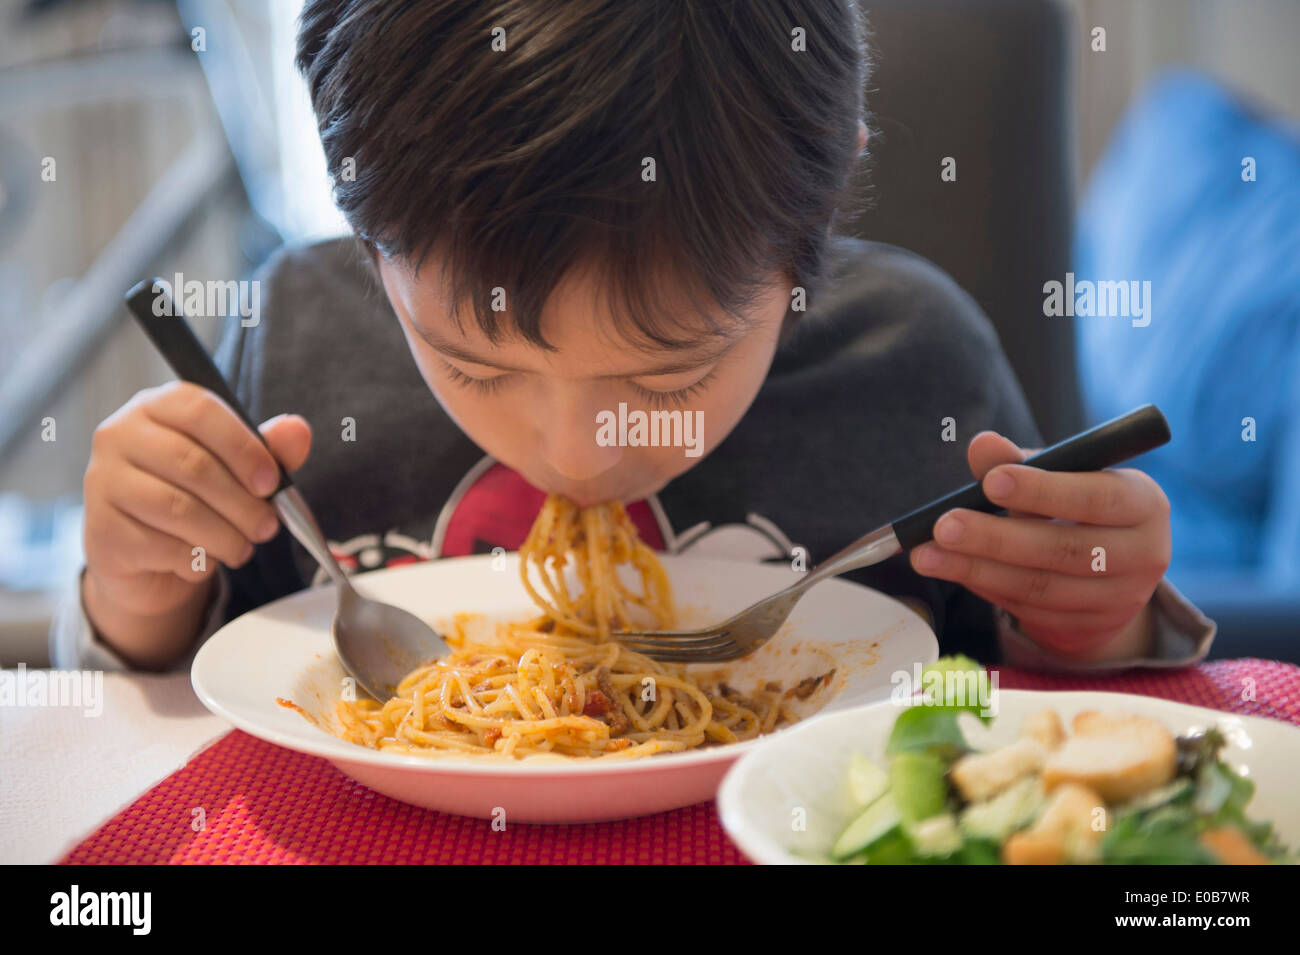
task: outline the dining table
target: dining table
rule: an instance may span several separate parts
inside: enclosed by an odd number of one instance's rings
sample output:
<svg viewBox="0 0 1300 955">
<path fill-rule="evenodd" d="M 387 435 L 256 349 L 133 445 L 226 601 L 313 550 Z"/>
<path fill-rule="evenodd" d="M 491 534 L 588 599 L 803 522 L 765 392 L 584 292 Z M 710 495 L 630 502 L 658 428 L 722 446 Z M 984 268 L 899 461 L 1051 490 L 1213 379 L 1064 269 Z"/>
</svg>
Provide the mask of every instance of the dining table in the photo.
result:
<svg viewBox="0 0 1300 955">
<path fill-rule="evenodd" d="M 644 817 L 585 824 L 494 826 L 491 821 L 436 812 L 391 800 L 346 777 L 324 759 L 283 748 L 240 731 L 202 707 L 186 674 L 106 673 L 97 714 L 73 707 L 0 706 L 0 863 L 135 864 L 216 863 L 342 864 L 745 864 L 749 862 L 724 831 L 712 801 Z M 1052 675 L 1006 667 L 991 667 L 1002 689 L 1083 690 L 1143 694 L 1238 714 L 1256 715 L 1300 725 L 1300 667 L 1286 662 L 1245 658 L 1210 661 L 1182 669 L 1132 670 L 1097 676 Z"/>
</svg>

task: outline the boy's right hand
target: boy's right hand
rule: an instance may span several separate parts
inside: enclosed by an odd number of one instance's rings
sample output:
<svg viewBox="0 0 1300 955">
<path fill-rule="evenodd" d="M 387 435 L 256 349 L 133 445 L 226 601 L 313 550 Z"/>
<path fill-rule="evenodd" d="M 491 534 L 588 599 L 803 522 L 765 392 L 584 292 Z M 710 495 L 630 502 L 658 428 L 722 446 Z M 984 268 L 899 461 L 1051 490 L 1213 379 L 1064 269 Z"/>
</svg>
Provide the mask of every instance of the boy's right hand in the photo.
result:
<svg viewBox="0 0 1300 955">
<path fill-rule="evenodd" d="M 180 653 L 196 635 L 219 562 L 237 568 L 252 556 L 254 544 L 274 538 L 280 523 L 267 497 L 279 484 L 275 460 L 234 411 L 212 393 L 189 382 L 177 381 L 141 391 L 96 428 L 84 482 L 86 570 L 81 589 L 86 610 L 100 636 L 137 666 L 161 665 Z M 281 415 L 265 422 L 258 428 L 288 473 L 297 470 L 308 456 L 312 434 L 306 420 L 294 415 Z M 204 561 L 196 560 L 195 547 L 203 548 Z"/>
</svg>

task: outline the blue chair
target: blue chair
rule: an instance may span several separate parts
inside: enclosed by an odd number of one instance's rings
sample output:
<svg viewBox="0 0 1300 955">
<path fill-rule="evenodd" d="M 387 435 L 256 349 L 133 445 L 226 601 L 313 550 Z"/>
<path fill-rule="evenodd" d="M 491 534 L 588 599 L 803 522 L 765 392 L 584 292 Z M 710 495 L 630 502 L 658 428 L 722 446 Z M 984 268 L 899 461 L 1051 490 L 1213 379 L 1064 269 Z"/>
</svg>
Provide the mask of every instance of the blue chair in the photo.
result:
<svg viewBox="0 0 1300 955">
<path fill-rule="evenodd" d="M 1075 317 L 1081 384 L 1088 418 L 1098 422 L 1146 401 L 1157 403 L 1170 421 L 1174 442 L 1133 462 L 1158 480 L 1171 500 L 1173 551 L 1169 579 L 1221 626 L 1213 656 L 1261 656 L 1300 661 L 1300 130 L 1255 112 L 1208 77 L 1181 70 L 1161 75 L 1130 109 L 1097 167 L 1078 211 L 1074 257 L 1076 281 L 1150 281 L 1150 323 L 1100 315 Z"/>
</svg>

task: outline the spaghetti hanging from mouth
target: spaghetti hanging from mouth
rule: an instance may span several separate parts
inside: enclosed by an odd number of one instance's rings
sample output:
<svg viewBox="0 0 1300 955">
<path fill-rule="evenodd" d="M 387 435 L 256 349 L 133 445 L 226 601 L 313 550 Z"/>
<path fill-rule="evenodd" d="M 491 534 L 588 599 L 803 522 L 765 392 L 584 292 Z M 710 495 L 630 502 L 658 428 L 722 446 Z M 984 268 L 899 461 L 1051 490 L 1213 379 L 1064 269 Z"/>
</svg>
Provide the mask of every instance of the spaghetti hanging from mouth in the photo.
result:
<svg viewBox="0 0 1300 955">
<path fill-rule="evenodd" d="M 676 617 L 670 582 L 654 551 L 641 541 L 623 506 L 617 502 L 580 510 L 565 497 L 549 496 L 520 551 L 520 573 L 525 589 L 556 627 L 607 641 L 614 630 L 627 630 L 642 624 L 653 630 L 673 629 Z M 639 593 L 623 585 L 616 568 L 626 564 L 632 566 L 642 582 Z M 563 572 L 571 557 L 581 590 L 576 597 L 570 594 Z M 537 590 L 530 579 L 530 569 L 541 579 L 544 595 Z"/>
<path fill-rule="evenodd" d="M 672 629 L 676 617 L 670 581 L 654 551 L 641 541 L 623 506 L 616 501 L 581 510 L 565 497 L 549 495 L 519 553 L 522 584 L 544 614 L 530 622 L 500 625 L 495 644 L 469 642 L 460 628 L 447 638 L 454 651 L 409 673 L 388 702 L 340 700 L 337 706 L 342 738 L 371 748 L 422 755 L 476 754 L 515 758 L 547 754 L 576 757 L 631 758 L 749 739 L 796 720 L 786 704 L 791 695 L 808 696 L 808 681 L 786 692 L 773 682 L 745 696 L 723 683 L 705 685 L 686 673 L 684 666 L 660 663 L 628 649 L 610 637 L 622 629 Z M 629 566 L 640 585 L 628 586 L 618 572 Z M 578 585 L 572 590 L 565 574 L 571 569 Z M 819 679 L 818 687 L 828 682 L 833 672 Z"/>
</svg>

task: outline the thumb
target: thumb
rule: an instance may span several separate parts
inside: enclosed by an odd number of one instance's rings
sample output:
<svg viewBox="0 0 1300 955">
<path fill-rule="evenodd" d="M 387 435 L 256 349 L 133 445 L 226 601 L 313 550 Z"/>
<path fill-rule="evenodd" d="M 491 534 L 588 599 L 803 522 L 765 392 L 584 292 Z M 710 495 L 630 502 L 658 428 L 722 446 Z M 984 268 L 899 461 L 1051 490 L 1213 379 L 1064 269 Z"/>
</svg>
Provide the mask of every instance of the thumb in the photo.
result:
<svg viewBox="0 0 1300 955">
<path fill-rule="evenodd" d="M 975 436 L 968 447 L 968 463 L 977 480 L 981 482 L 990 470 L 1001 464 L 1018 463 L 1035 454 L 1041 449 L 1023 449 L 1005 437 L 993 431 L 983 431 Z M 1008 511 L 1010 516 L 1030 516 L 1018 511 Z"/>
<path fill-rule="evenodd" d="M 282 414 L 269 419 L 261 425 L 259 429 L 274 455 L 290 474 L 302 466 L 309 454 L 312 436 L 310 425 L 301 416 L 290 414 Z"/>
<path fill-rule="evenodd" d="M 968 463 L 976 479 L 982 481 L 989 471 L 998 465 L 1009 463 L 1019 463 L 1042 449 L 1022 449 L 1009 439 L 993 431 L 982 431 L 973 438 L 968 447 Z"/>
</svg>

